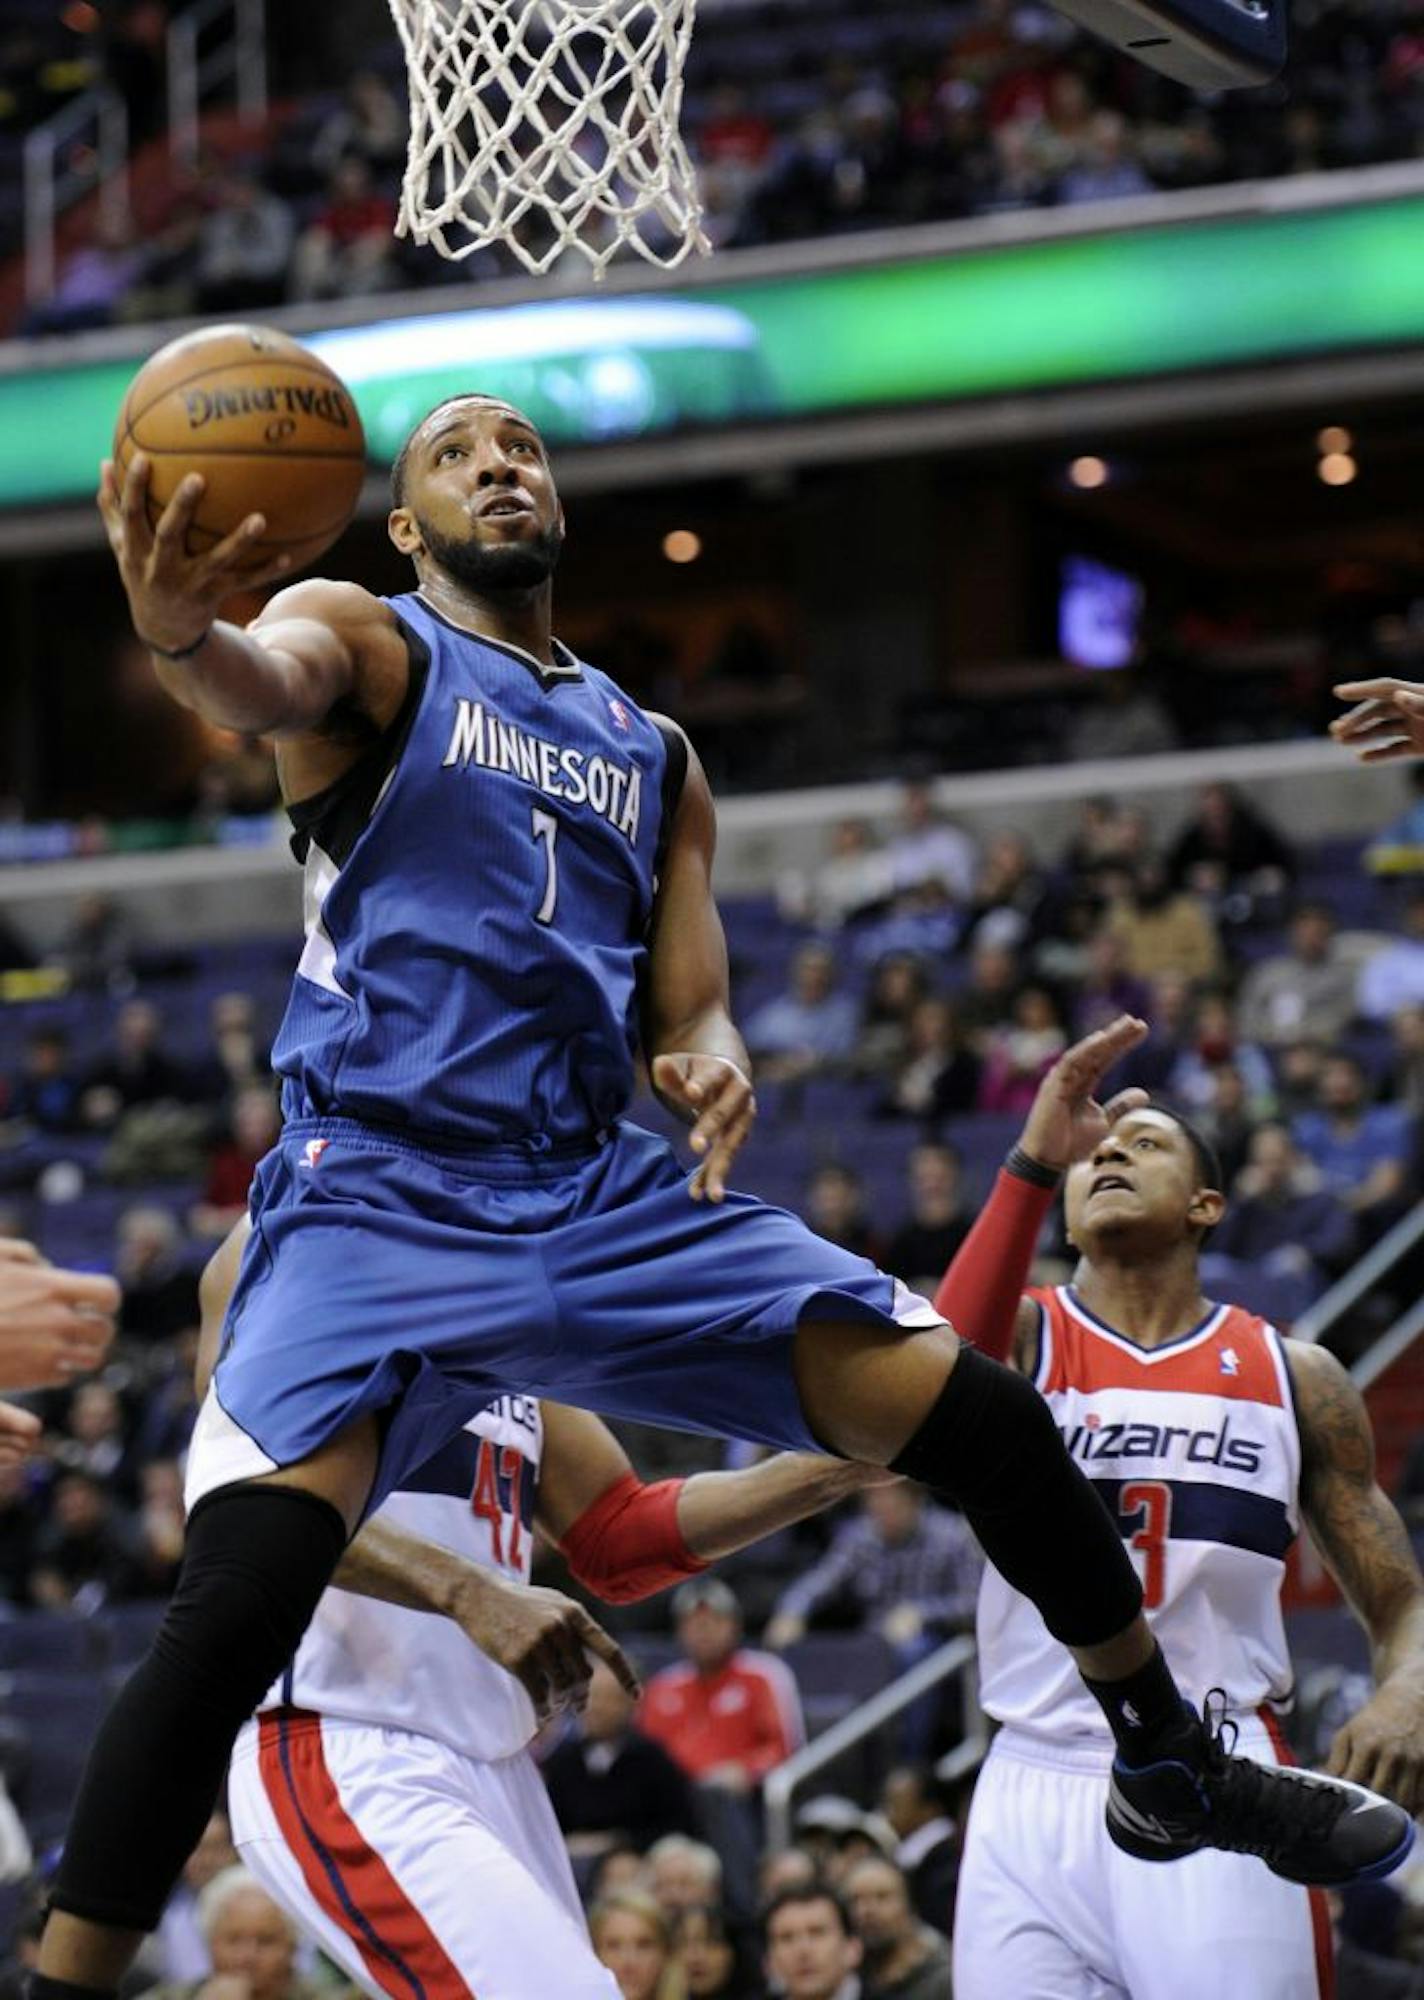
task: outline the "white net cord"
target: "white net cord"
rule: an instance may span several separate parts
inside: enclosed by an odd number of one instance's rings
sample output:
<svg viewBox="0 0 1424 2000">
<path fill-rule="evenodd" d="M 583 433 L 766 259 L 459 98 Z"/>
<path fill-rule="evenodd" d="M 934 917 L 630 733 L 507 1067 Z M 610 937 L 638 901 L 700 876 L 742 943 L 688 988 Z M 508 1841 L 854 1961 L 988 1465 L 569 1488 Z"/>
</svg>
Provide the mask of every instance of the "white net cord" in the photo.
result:
<svg viewBox="0 0 1424 2000">
<path fill-rule="evenodd" d="M 586 258 L 599 278 L 624 243 L 652 264 L 674 267 L 693 250 L 708 253 L 694 171 L 678 128 L 686 60 L 697 0 L 389 0 L 405 51 L 411 102 L 411 130 L 397 231 L 457 262 L 487 247 L 505 245 L 531 273 L 542 274 L 570 250 Z"/>
</svg>

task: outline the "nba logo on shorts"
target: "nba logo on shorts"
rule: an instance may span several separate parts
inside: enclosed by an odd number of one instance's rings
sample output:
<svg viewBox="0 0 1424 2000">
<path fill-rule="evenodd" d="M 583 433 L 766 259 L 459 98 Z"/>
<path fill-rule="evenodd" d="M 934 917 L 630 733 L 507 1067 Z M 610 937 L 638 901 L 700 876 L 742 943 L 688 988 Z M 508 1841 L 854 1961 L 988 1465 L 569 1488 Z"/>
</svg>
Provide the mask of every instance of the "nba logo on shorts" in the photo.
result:
<svg viewBox="0 0 1424 2000">
<path fill-rule="evenodd" d="M 628 712 L 624 704 L 618 699 L 610 698 L 608 705 L 616 726 L 626 732 L 630 727 Z"/>
<path fill-rule="evenodd" d="M 303 1165 L 312 1170 L 318 1165 L 322 1155 L 331 1142 L 324 1138 L 314 1138 L 305 1141 Z"/>
</svg>

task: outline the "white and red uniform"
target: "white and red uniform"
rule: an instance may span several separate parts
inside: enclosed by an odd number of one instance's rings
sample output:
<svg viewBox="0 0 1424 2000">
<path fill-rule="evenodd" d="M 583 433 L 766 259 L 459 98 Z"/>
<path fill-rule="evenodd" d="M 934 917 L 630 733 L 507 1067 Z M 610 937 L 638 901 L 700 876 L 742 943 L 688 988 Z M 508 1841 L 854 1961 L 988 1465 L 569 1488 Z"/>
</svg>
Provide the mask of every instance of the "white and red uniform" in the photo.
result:
<svg viewBox="0 0 1424 2000">
<path fill-rule="evenodd" d="M 373 2000 L 552 2000 L 617 2000 L 617 1983 L 593 1955 L 560 1830 L 528 1747 L 536 1726 L 532 1704 L 518 1681 L 489 1661 L 450 1620 L 330 1588 L 290 1668 L 237 1740 L 228 1787 L 234 1838 L 248 1867 Z M 484 1411 L 380 1508 L 377 1518 L 516 1579 L 528 1581 L 543 1424 L 537 1400 L 505 1396 Z"/>
<path fill-rule="evenodd" d="M 1114 1746 L 1102 1713 L 1032 1604 L 986 1569 L 977 1612 L 982 1706 L 1001 1724 L 974 1795 L 956 1909 L 954 1983 L 957 2000 L 1190 2000 L 1217 1990 L 1258 2000 L 1309 2000 L 1333 1992 L 1324 1899 L 1276 1877 L 1256 1858 L 1206 1851 L 1170 1865 L 1139 1861 L 1113 1846 L 1104 1827 L 1105 1781 Z M 1042 1315 L 1036 1383 L 1051 1407 L 1066 1445 L 1118 1520 L 1143 1575 L 1145 1610 L 1185 1696 L 1198 1707 L 1211 1689 L 1222 1689 L 1244 1752 L 1264 1762 L 1289 1761 L 1273 1710 L 1289 1699 L 1293 1682 L 1279 1597 L 1287 1550 L 1299 1527 L 1300 1438 L 1284 1347 L 1273 1327 L 1236 1307 L 1216 1307 L 1193 1332 L 1148 1351 L 1101 1322 L 1067 1288 L 1030 1292 Z"/>
</svg>

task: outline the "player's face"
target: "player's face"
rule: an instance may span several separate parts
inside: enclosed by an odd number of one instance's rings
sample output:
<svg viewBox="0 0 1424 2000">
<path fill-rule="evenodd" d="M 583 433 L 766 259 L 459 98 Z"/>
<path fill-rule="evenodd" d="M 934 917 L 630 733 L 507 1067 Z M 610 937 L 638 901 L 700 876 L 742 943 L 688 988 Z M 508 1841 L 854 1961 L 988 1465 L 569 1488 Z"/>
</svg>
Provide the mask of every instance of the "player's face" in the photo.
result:
<svg viewBox="0 0 1424 2000">
<path fill-rule="evenodd" d="M 392 515 L 392 532 L 398 546 L 406 547 L 395 527 L 404 515 L 428 554 L 457 581 L 480 593 L 529 590 L 547 581 L 556 566 L 564 537 L 564 519 L 547 454 L 535 426 L 509 405 L 471 399 L 435 412 L 417 434 L 409 453 L 405 507 Z"/>
<path fill-rule="evenodd" d="M 1224 1204 L 1220 1193 L 1203 1188 L 1191 1142 L 1176 1120 L 1148 1108 L 1121 1119 L 1088 1159 L 1070 1170 L 1065 1190 L 1065 1211 L 1069 1240 L 1086 1256 L 1131 1245 L 1169 1249 L 1194 1232 L 1218 1221 Z"/>
<path fill-rule="evenodd" d="M 786 1905 L 773 1916 L 768 1927 L 766 1955 L 767 1969 L 788 2000 L 829 2000 L 860 1960 L 859 1942 L 846 1935 L 835 1907 L 829 1902 L 810 1900 Z"/>
</svg>

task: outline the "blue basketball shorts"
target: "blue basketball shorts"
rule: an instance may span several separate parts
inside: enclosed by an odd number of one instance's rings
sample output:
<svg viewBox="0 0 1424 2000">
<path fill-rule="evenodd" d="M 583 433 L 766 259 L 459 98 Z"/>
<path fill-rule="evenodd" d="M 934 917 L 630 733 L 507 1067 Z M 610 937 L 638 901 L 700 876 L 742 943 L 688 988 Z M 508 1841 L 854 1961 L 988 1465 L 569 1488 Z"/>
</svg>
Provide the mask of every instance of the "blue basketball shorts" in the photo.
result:
<svg viewBox="0 0 1424 2000">
<path fill-rule="evenodd" d="M 666 1142 L 630 1124 L 615 1128 L 597 1149 L 566 1158 L 529 1149 L 434 1151 L 350 1120 L 294 1119 L 256 1172 L 251 1199 L 253 1227 L 227 1317 L 220 1360 L 190 1451 L 189 1504 L 220 1485 L 302 1460 L 363 1413 L 382 1413 L 384 1444 L 373 1507 L 490 1400 L 506 1392 L 548 1398 L 614 1416 L 794 1449 L 815 1450 L 792 1379 L 793 1336 L 802 1316 L 917 1329 L 941 1323 L 930 1304 L 868 1262 L 815 1236 L 797 1216 L 735 1191 L 717 1205 L 690 1199 L 687 1174 Z"/>
</svg>

